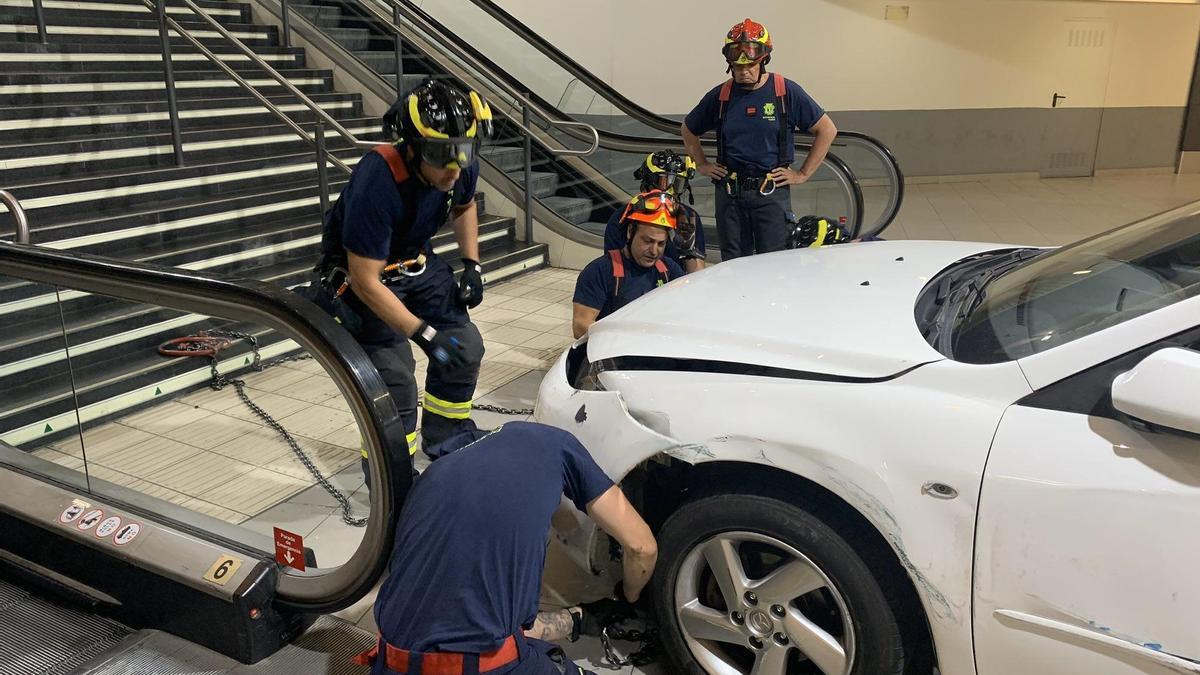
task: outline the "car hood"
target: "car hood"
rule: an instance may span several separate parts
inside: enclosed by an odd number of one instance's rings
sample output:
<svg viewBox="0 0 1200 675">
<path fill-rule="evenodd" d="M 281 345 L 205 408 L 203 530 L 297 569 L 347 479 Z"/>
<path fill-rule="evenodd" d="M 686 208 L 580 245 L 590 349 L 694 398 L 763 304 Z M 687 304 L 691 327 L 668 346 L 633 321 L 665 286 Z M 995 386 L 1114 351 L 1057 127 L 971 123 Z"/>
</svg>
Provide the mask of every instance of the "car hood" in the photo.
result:
<svg viewBox="0 0 1200 675">
<path fill-rule="evenodd" d="M 587 354 L 591 361 L 624 357 L 657 357 L 623 360 L 626 364 L 637 362 L 640 369 L 713 369 L 726 371 L 746 365 L 849 378 L 884 378 L 944 357 L 927 343 L 916 327 L 914 305 L 920 291 L 934 275 L 960 259 L 985 251 L 1014 248 L 1003 244 L 925 241 L 886 241 L 782 252 L 736 259 L 672 281 L 590 327 Z"/>
</svg>

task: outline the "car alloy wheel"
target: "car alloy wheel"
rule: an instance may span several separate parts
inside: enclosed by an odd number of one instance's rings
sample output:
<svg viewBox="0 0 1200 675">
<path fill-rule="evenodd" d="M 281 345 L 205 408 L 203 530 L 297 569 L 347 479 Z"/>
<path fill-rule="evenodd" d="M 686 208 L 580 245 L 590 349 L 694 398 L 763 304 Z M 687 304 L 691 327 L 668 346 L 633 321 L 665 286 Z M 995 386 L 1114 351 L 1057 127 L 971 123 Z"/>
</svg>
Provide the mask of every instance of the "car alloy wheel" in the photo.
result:
<svg viewBox="0 0 1200 675">
<path fill-rule="evenodd" d="M 809 661 L 824 675 L 844 675 L 854 656 L 853 627 L 842 595 L 824 572 L 801 552 L 773 537 L 747 531 L 732 531 L 713 536 L 692 549 L 683 560 L 675 581 L 675 611 L 686 642 L 697 662 L 710 672 L 742 672 L 748 656 L 752 657 L 751 673 L 766 675 L 785 675 L 791 663 Z M 805 614 L 815 609 L 816 617 Z"/>
</svg>

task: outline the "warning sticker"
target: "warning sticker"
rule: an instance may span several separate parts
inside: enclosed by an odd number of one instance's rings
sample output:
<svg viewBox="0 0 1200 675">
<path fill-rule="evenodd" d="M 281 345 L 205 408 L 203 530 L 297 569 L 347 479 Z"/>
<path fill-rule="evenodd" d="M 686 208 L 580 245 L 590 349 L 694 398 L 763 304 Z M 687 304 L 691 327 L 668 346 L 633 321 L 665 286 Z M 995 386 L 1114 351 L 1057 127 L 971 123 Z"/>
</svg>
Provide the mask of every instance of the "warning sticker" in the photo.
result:
<svg viewBox="0 0 1200 675">
<path fill-rule="evenodd" d="M 89 530 L 96 526 L 104 516 L 103 510 L 98 509 L 92 509 L 82 516 L 79 520 L 77 525 L 78 529 L 85 531 Z"/>
<path fill-rule="evenodd" d="M 125 545 L 131 542 L 136 538 L 140 531 L 140 525 L 136 523 L 128 523 L 118 531 L 114 538 L 114 543 L 119 546 Z"/>
<path fill-rule="evenodd" d="M 277 527 L 273 528 L 275 548 L 275 558 L 278 563 L 302 571 L 306 569 L 303 546 L 303 539 L 301 535 L 285 531 Z"/>
<path fill-rule="evenodd" d="M 118 530 L 121 524 L 121 518 L 117 516 L 110 516 L 102 521 L 96 529 L 95 535 L 100 538 L 106 538 Z"/>
<path fill-rule="evenodd" d="M 60 515 L 59 519 L 61 523 L 66 524 L 74 522 L 84 511 L 87 505 L 73 504 L 65 509 Z"/>
</svg>

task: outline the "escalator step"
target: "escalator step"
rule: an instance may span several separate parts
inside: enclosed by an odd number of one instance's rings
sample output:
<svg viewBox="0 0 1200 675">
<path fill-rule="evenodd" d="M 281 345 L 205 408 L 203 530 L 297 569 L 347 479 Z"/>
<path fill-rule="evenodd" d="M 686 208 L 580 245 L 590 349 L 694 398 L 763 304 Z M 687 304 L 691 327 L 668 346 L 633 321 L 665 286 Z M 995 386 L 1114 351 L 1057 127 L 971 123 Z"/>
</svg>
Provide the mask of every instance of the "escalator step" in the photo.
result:
<svg viewBox="0 0 1200 675">
<path fill-rule="evenodd" d="M 5 665 L 4 672 L 66 675 L 90 659 L 117 644 L 130 632 L 126 627 L 96 616 L 88 615 L 58 607 L 30 594 L 19 587 L 0 581 L 0 664 Z"/>
<path fill-rule="evenodd" d="M 340 44 L 349 51 L 367 50 L 369 44 L 371 35 L 370 30 L 358 28 L 327 28 L 324 32 L 332 39 Z"/>
<path fill-rule="evenodd" d="M 501 170 L 507 172 L 512 172 L 522 170 L 524 163 L 524 153 L 523 149 L 519 147 L 501 146 L 485 146 L 481 153 L 489 162 Z"/>
<path fill-rule="evenodd" d="M 531 172 L 531 185 L 534 196 L 540 199 L 554 195 L 558 188 L 558 174 L 550 172 Z M 523 171 L 516 171 L 508 174 L 517 184 L 524 184 L 524 175 Z"/>
<path fill-rule="evenodd" d="M 591 199 L 562 196 L 553 196 L 540 199 L 543 204 L 572 224 L 580 224 L 589 220 L 593 210 L 593 205 Z"/>
</svg>

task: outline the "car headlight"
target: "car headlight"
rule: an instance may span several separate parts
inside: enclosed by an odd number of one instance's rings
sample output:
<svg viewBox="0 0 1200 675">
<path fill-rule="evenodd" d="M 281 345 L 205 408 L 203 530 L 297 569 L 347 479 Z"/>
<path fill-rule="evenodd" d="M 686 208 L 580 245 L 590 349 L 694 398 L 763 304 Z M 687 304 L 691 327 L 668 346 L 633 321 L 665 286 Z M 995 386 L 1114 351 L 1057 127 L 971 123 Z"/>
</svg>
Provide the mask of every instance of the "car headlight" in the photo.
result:
<svg viewBox="0 0 1200 675">
<path fill-rule="evenodd" d="M 600 369 L 597 364 L 588 360 L 587 347 L 586 341 L 571 348 L 567 357 L 567 380 L 573 388 L 583 391 L 603 391 L 604 387 L 599 380 Z"/>
</svg>

